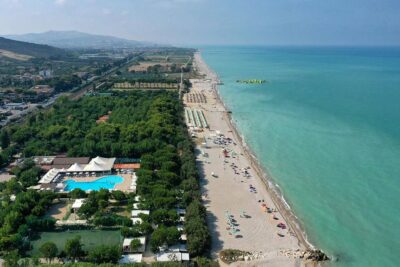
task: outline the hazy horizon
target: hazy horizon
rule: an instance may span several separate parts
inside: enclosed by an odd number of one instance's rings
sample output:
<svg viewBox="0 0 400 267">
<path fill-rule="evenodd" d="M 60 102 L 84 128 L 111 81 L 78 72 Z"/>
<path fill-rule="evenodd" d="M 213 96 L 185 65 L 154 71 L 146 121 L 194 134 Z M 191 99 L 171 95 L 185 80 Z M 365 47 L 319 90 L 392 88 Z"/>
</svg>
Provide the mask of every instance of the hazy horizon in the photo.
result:
<svg viewBox="0 0 400 267">
<path fill-rule="evenodd" d="M 107 35 L 134 40 L 185 46 L 221 45 L 322 46 L 400 46 L 400 18 L 398 14 L 400 7 L 400 1 L 390 0 L 377 1 L 371 0 L 338 0 L 334 1 L 302 0 L 283 0 L 279 1 L 257 0 L 242 1 L 238 0 L 130 0 L 109 1 L 101 0 L 45 0 L 41 1 L 17 0 L 0 0 L 0 35 L 7 35 L 53 31 L 80 31 L 94 34 Z"/>
</svg>

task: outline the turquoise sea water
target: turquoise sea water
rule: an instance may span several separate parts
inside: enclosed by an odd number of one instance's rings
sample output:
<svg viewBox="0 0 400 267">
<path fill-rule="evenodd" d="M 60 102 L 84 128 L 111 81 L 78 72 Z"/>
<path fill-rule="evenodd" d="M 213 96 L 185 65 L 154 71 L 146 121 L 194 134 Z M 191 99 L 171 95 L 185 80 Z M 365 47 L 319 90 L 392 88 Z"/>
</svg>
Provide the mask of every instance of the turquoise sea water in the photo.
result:
<svg viewBox="0 0 400 267">
<path fill-rule="evenodd" d="M 339 260 L 327 266 L 400 266 L 400 52 L 400 48 L 268 47 L 203 47 L 201 51 L 204 59 L 219 75 L 225 84 L 219 88 L 222 98 L 233 113 L 233 117 L 245 139 L 274 180 L 280 187 L 287 201 L 305 226 L 310 241 Z M 261 85 L 248 85 L 235 83 L 236 79 L 265 79 L 269 82 Z"/>
<path fill-rule="evenodd" d="M 114 175 L 109 175 L 91 182 L 81 182 L 74 180 L 68 180 L 64 182 L 66 186 L 64 189 L 66 191 L 71 191 L 77 188 L 78 188 L 85 191 L 90 190 L 110 189 L 114 189 L 115 185 L 123 182 L 124 179 L 120 176 Z"/>
</svg>

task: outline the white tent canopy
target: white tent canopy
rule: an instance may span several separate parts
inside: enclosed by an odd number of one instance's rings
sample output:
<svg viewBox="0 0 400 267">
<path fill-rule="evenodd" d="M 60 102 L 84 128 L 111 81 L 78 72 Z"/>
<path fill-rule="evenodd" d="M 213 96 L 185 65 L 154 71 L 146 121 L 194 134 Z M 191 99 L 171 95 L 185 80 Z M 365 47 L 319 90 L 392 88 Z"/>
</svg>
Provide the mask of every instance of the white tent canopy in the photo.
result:
<svg viewBox="0 0 400 267">
<path fill-rule="evenodd" d="M 85 165 L 80 164 L 78 163 L 74 163 L 74 164 L 66 170 L 69 172 L 80 172 L 84 171 Z"/>
<path fill-rule="evenodd" d="M 107 171 L 111 171 L 112 168 L 116 159 L 117 158 L 107 158 L 97 157 L 93 159 L 84 167 L 84 171 L 89 172 L 96 172 Z"/>
</svg>

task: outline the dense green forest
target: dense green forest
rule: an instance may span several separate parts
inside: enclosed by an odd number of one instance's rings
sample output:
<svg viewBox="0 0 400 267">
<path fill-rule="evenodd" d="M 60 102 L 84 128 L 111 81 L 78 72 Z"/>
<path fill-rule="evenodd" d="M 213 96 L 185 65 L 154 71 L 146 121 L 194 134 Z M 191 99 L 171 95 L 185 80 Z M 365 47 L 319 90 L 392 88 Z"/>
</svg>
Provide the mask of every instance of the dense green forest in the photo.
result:
<svg viewBox="0 0 400 267">
<path fill-rule="evenodd" d="M 88 200 L 79 213 L 97 226 L 120 226 L 122 235 L 135 237 L 144 234 L 150 236 L 150 245 L 154 251 L 164 244 L 172 245 L 178 241 L 180 236 L 175 227 L 179 218 L 175 210 L 177 207 L 186 209 L 184 229 L 188 239 L 187 244 L 191 256 L 207 255 L 210 243 L 210 237 L 206 222 L 206 211 L 201 203 L 198 179 L 193 143 L 188 134 L 183 118 L 183 105 L 175 92 L 158 91 L 144 92 L 136 91 L 129 93 L 121 93 L 111 97 L 84 97 L 76 101 L 65 98 L 60 99 L 51 109 L 41 111 L 27 118 L 25 123 L 7 128 L 2 134 L 4 141 L 15 150 L 20 151 L 26 157 L 37 155 L 52 155 L 65 152 L 70 156 L 91 156 L 141 158 L 141 168 L 138 172 L 137 192 L 142 197 L 142 206 L 151 210 L 150 216 L 144 217 L 141 225 L 132 225 L 129 220 L 106 212 L 108 199 L 112 198 L 119 201 L 132 201 L 132 195 L 115 192 L 110 194 L 103 190 L 88 194 Z M 42 227 L 51 229 L 55 222 L 42 221 L 40 217 L 49 204 L 48 200 L 56 196 L 26 190 L 27 187 L 36 183 L 38 174 L 32 162 L 26 161 L 25 165 L 15 170 L 18 178 L 0 185 L 0 190 L 3 201 L 1 205 L 0 222 L 0 250 L 3 255 L 15 251 L 23 255 L 26 247 L 19 246 L 21 240 L 29 240 L 29 233 Z M 17 205 L 26 193 L 38 202 L 27 201 L 33 205 L 21 208 Z M 84 196 L 85 192 L 73 191 L 69 197 L 75 198 Z M 105 122 L 96 122 L 100 117 L 109 114 L 109 119 Z M 17 201 L 13 202 L 8 199 L 11 194 L 17 194 Z M 26 216 L 36 216 L 33 227 Z M 90 251 L 86 261 L 96 257 Z M 107 251 L 113 248 L 98 248 Z"/>
<path fill-rule="evenodd" d="M 146 153 L 153 152 L 167 144 L 178 144 L 185 134 L 180 124 L 180 117 L 181 107 L 174 94 L 162 92 L 135 92 L 125 97 L 87 97 L 77 101 L 72 101 L 67 98 L 60 99 L 49 112 L 40 112 L 33 116 L 29 117 L 25 124 L 15 126 L 10 128 L 11 140 L 22 148 L 23 154 L 27 157 L 35 155 L 49 155 L 66 152 L 71 156 L 97 156 L 95 155 L 122 157 L 139 157 Z M 97 118 L 111 113 L 109 119 L 106 123 L 96 123 Z"/>
</svg>

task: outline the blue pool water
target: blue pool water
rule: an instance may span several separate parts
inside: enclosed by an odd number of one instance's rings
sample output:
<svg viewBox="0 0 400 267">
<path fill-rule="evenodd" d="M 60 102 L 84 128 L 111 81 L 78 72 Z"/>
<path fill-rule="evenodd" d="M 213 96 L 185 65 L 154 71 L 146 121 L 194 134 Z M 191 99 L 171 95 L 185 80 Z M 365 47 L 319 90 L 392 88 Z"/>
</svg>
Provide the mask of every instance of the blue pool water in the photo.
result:
<svg viewBox="0 0 400 267">
<path fill-rule="evenodd" d="M 90 190 L 110 189 L 114 189 L 115 185 L 123 182 L 124 179 L 120 176 L 114 175 L 109 175 L 96 180 L 91 182 L 81 182 L 73 180 L 68 180 L 64 182 L 66 186 L 64 189 L 66 191 L 71 191 L 77 188 L 81 189 L 85 191 Z"/>
</svg>

